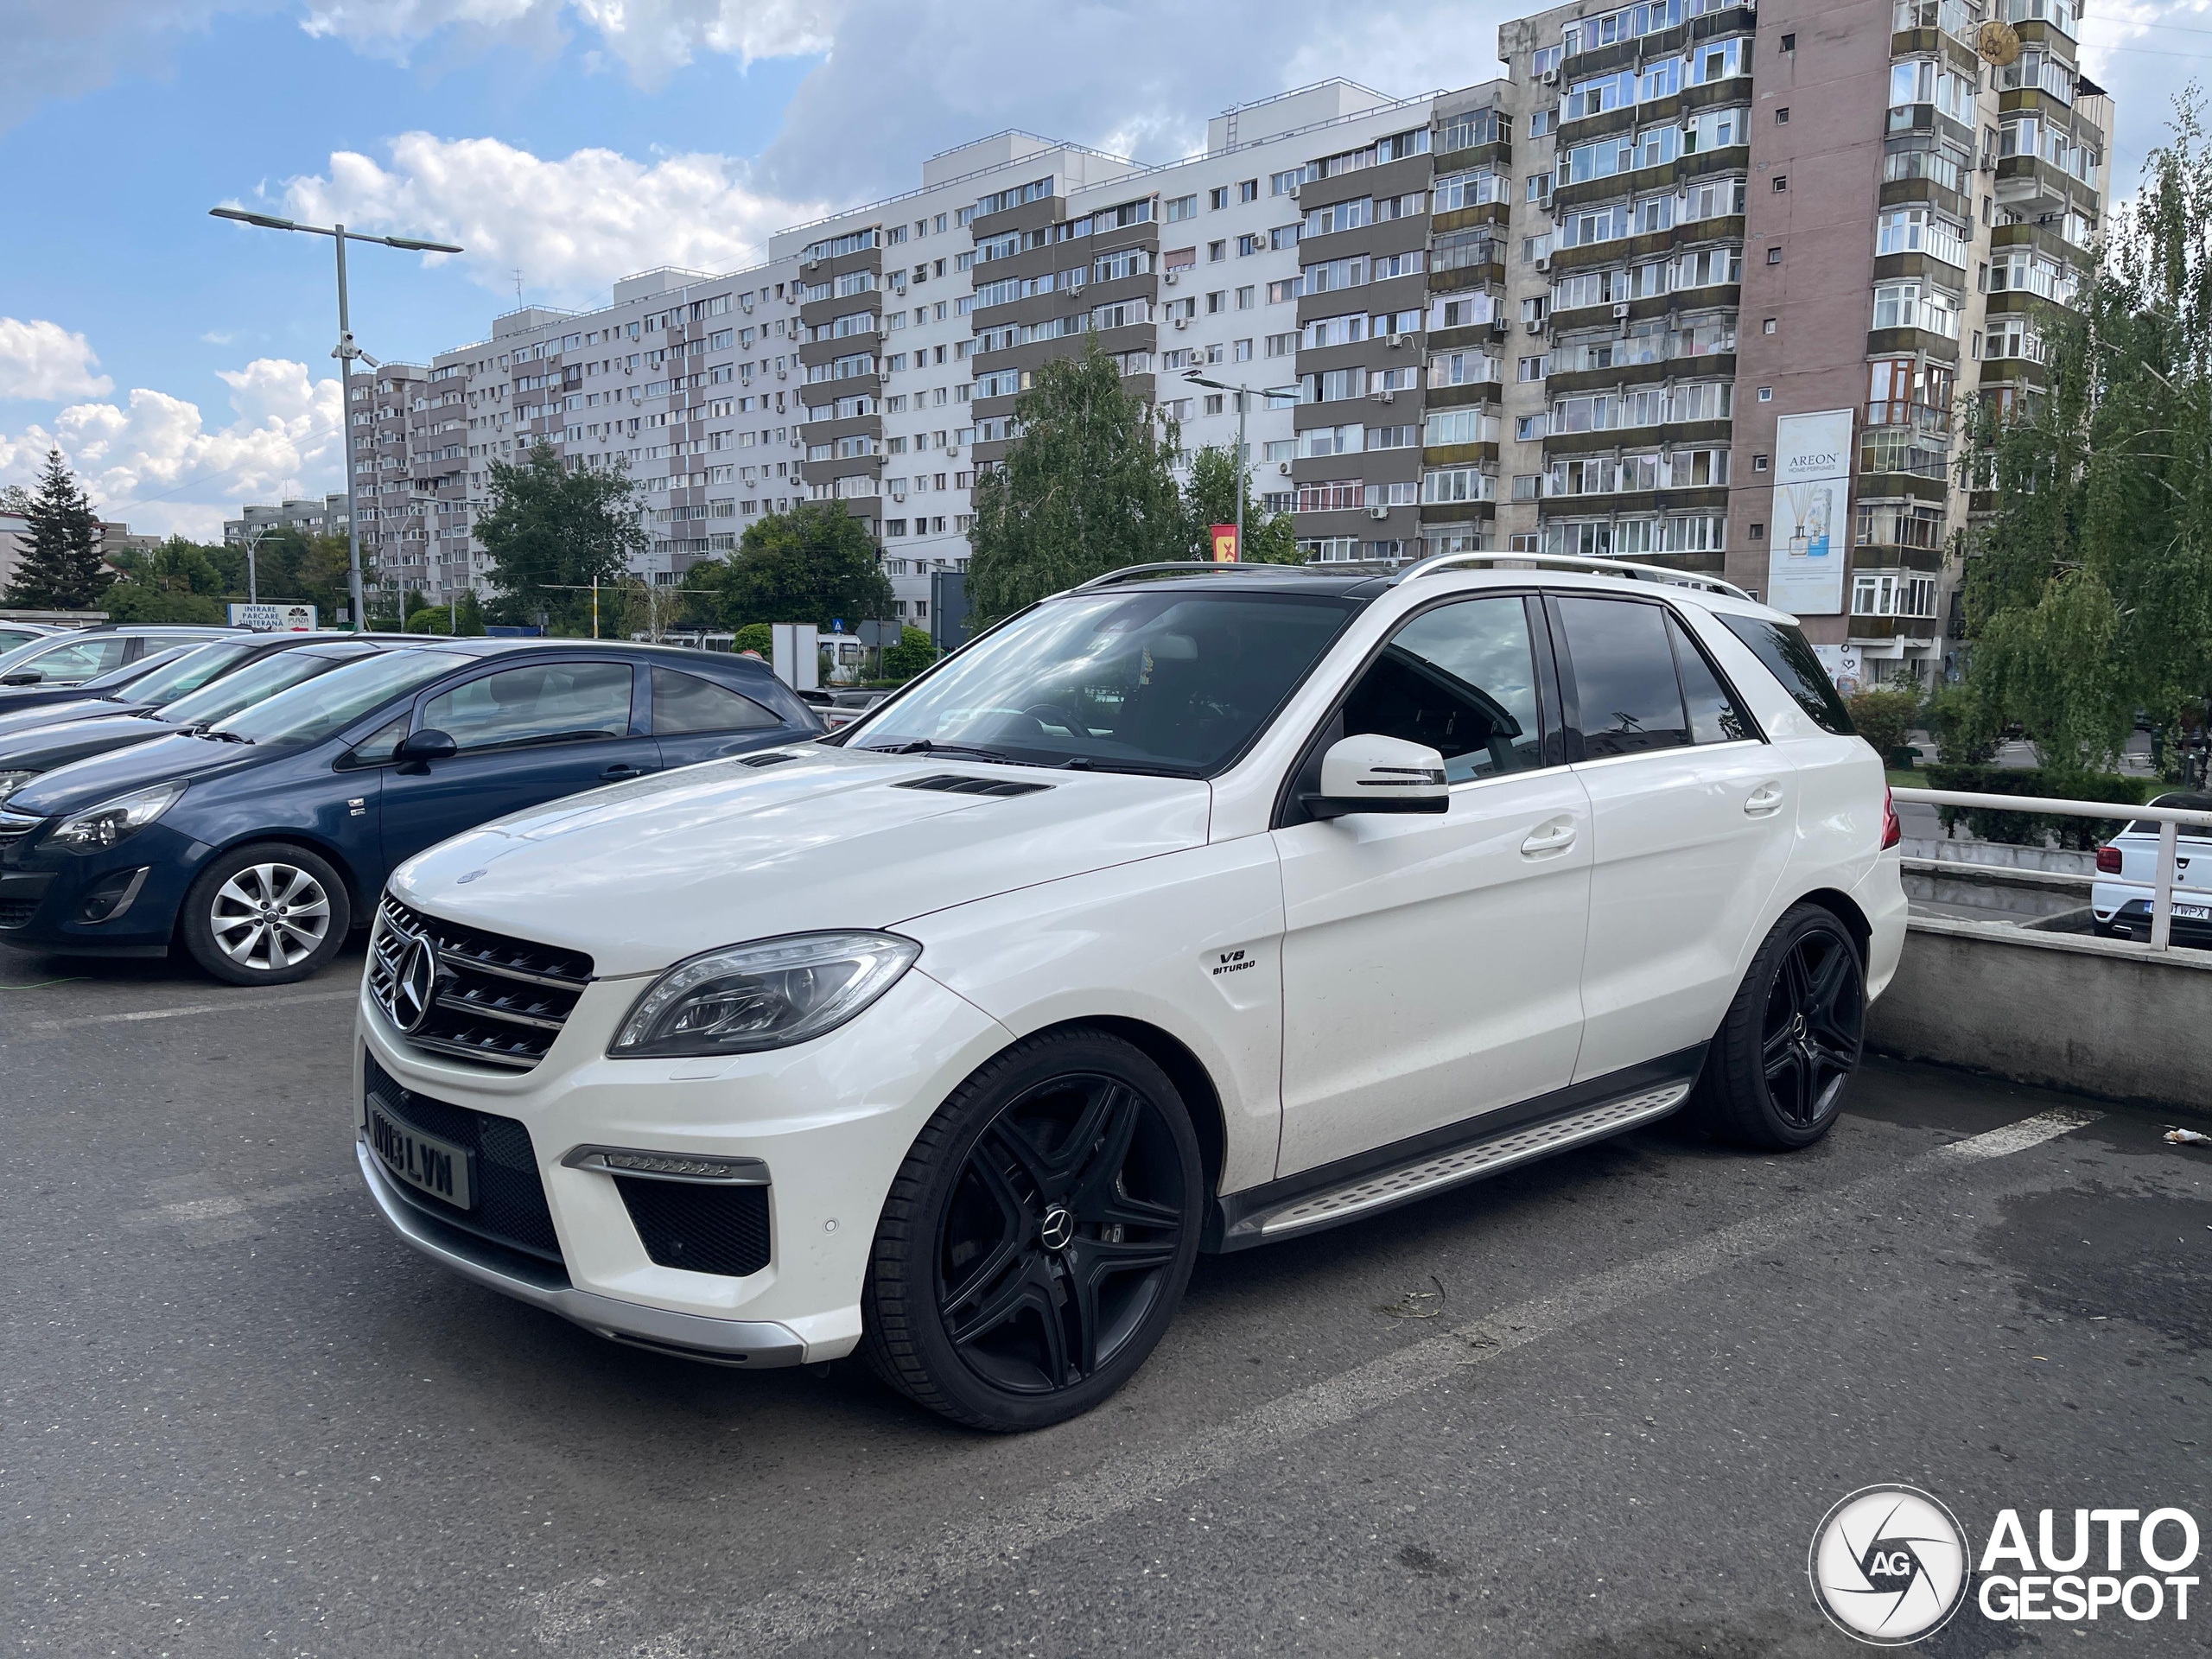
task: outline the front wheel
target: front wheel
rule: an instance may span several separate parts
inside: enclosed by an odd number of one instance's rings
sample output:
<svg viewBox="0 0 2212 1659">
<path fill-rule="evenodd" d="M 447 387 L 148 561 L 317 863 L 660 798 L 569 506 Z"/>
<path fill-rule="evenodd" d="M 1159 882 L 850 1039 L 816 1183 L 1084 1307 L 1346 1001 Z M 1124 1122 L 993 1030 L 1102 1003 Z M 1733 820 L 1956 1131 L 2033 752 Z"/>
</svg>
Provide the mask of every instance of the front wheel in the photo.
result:
<svg viewBox="0 0 2212 1659">
<path fill-rule="evenodd" d="M 1188 1111 L 1168 1077 L 1139 1050 L 1102 1032 L 1076 1027 L 1026 1040 L 989 1062 L 956 1091 L 925 1128 L 896 1176 L 874 1240 L 863 1298 L 867 1358 L 881 1377 L 922 1404 L 969 1427 L 1006 1433 L 1040 1427 L 1080 1414 L 1108 1398 L 1141 1366 L 1171 1321 L 1195 1262 L 1204 1203 L 1204 1172 Z"/>
<path fill-rule="evenodd" d="M 305 849 L 284 843 L 258 843 L 235 849 L 213 859 L 190 886 L 179 925 L 183 943 L 195 963 L 213 977 L 234 985 L 275 985 L 302 981 L 320 970 L 344 945 L 351 919 L 350 899 L 344 880 L 327 861 Z"/>
<path fill-rule="evenodd" d="M 1799 904 L 1783 915 L 1758 950 L 1713 1039 L 1696 1093 L 1700 1114 L 1715 1132 L 1752 1146 L 1786 1150 L 1808 1146 L 1826 1135 L 1840 1112 L 1840 1099 L 1862 1053 L 1866 1001 L 1863 965 L 1856 941 L 1837 916 L 1816 905 Z"/>
</svg>

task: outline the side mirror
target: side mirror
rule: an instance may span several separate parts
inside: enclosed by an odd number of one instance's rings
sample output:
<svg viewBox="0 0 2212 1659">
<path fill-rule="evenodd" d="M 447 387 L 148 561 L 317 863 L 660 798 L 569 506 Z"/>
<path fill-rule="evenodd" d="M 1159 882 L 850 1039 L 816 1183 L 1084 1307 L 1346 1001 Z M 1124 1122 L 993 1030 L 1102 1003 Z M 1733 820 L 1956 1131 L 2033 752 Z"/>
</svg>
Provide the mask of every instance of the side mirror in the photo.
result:
<svg viewBox="0 0 2212 1659">
<path fill-rule="evenodd" d="M 1435 749 L 1381 734 L 1365 734 L 1345 737 L 1332 746 L 1323 756 L 1320 793 L 1303 797 L 1305 805 L 1314 818 L 1332 818 L 1362 813 L 1446 813 L 1451 808 L 1444 759 Z"/>
<path fill-rule="evenodd" d="M 0 677 L 0 685 L 19 687 L 36 685 L 42 683 L 43 676 L 35 671 L 19 671 Z"/>
<path fill-rule="evenodd" d="M 429 762 L 450 758 L 458 752 L 454 739 L 444 732 L 432 728 L 426 728 L 407 734 L 396 747 L 393 756 L 403 771 L 416 772 L 426 771 Z"/>
</svg>

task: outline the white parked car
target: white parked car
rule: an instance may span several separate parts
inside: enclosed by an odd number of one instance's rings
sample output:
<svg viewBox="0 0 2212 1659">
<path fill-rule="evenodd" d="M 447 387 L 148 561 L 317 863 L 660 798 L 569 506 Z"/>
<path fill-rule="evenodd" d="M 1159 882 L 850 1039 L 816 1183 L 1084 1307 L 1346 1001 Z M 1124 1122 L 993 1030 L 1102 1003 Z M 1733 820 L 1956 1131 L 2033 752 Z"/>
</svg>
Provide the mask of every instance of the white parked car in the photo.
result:
<svg viewBox="0 0 2212 1659">
<path fill-rule="evenodd" d="M 1690 1100 L 1720 1133 L 1766 1148 L 1802 1147 L 1827 1131 L 1859 1054 L 1865 1008 L 1897 967 L 1906 912 L 1883 772 L 1792 620 L 1728 588 L 1629 565 L 1433 559 L 1390 579 L 1260 568 L 1125 572 L 1042 602 L 986 633 L 839 734 L 606 788 L 492 823 L 410 859 L 389 884 L 359 1008 L 359 1166 L 385 1216 L 415 1245 L 469 1277 L 625 1342 L 747 1367 L 822 1361 L 861 1349 L 887 1380 L 950 1418 L 994 1430 L 1050 1424 L 1097 1404 L 1136 1370 L 1171 1319 L 1197 1255 L 1306 1236 L 1669 1114 Z"/>
<path fill-rule="evenodd" d="M 2160 825 L 2154 820 L 2136 820 L 2097 850 L 2097 878 L 2092 887 L 2092 909 L 2097 931 L 2111 936 L 2147 941 L 2151 931 L 2151 911 L 2157 880 Z M 2184 824 L 2178 830 L 2171 934 L 2176 944 L 2212 945 L 2212 830 Z M 2212 794 L 2171 792 L 2155 797 L 2150 805 L 2212 812 Z"/>
</svg>

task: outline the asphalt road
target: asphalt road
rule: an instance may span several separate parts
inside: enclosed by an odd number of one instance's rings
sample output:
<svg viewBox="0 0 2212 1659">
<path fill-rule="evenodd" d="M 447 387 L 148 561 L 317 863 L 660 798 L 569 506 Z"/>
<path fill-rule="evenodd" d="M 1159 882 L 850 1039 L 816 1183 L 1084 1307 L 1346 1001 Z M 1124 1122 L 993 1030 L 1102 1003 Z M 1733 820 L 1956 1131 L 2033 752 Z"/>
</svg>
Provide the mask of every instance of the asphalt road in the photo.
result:
<svg viewBox="0 0 2212 1659">
<path fill-rule="evenodd" d="M 1510 1655 L 1611 1659 L 1859 1653 L 1813 1605 L 1805 1563 L 1815 1524 L 1847 1492 L 1880 1481 L 1927 1488 L 1981 1539 L 2001 1507 L 2210 1508 L 2212 1153 L 2164 1145 L 2155 1117 L 1924 1069 L 1869 1068 L 1839 1129 L 1817 1150 L 1786 1160 L 1716 1147 L 1662 1126 L 1321 1237 L 1200 1264 L 1178 1325 L 1127 1394 L 1084 1421 L 1020 1440 L 961 1433 L 880 1389 L 860 1365 L 741 1376 L 619 1348 L 443 1274 L 390 1236 L 354 1183 L 346 1096 L 352 961 L 306 988 L 239 993 L 160 963 L 92 968 L 0 950 L 0 1195 L 11 1271 L 0 1375 L 0 1591 L 14 1651 L 48 1655 L 696 1656 L 738 1653 Z M 2186 1622 L 2001 1624 L 1967 1608 L 1923 1652 L 2202 1653 L 2212 1610 Z"/>
</svg>

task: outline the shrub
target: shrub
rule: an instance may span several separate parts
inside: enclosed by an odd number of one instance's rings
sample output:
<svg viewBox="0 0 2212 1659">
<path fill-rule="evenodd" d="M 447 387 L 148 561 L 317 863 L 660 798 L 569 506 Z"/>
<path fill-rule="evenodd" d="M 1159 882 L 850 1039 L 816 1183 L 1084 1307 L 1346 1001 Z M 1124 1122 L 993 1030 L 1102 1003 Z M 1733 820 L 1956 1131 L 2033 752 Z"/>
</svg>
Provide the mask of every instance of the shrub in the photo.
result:
<svg viewBox="0 0 2212 1659">
<path fill-rule="evenodd" d="M 1874 690 L 1859 692 L 1846 700 L 1848 711 L 1857 730 L 1889 764 L 1904 745 L 1919 714 L 1920 698 L 1916 692 L 1902 690 Z"/>
<path fill-rule="evenodd" d="M 936 662 L 938 654 L 927 631 L 911 626 L 903 626 L 899 644 L 884 650 L 882 669 L 885 679 L 903 683 L 915 677 Z"/>
<path fill-rule="evenodd" d="M 2156 788 L 2155 781 L 2101 773 L 2056 776 L 2046 770 L 1941 764 L 1929 769 L 1930 786 L 1939 790 L 1994 795 L 2029 796 L 2141 804 L 2147 788 Z M 1962 822 L 1971 836 L 2003 844 L 2043 846 L 2048 835 L 2055 835 L 2061 847 L 2083 850 L 2116 832 L 2126 814 L 2104 820 L 1974 808 L 1943 806 L 1938 810 L 1946 830 Z"/>
<path fill-rule="evenodd" d="M 752 623 L 735 629 L 731 646 L 733 652 L 755 652 L 763 658 L 771 658 L 772 652 L 772 632 L 771 625 L 765 623 Z"/>
</svg>

